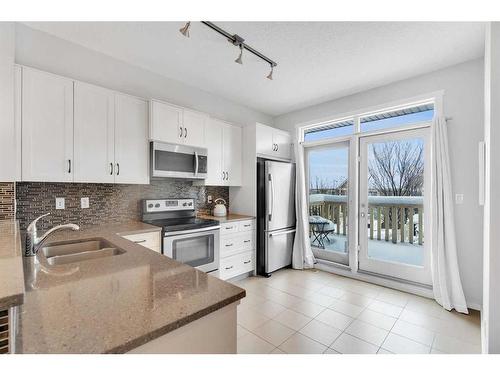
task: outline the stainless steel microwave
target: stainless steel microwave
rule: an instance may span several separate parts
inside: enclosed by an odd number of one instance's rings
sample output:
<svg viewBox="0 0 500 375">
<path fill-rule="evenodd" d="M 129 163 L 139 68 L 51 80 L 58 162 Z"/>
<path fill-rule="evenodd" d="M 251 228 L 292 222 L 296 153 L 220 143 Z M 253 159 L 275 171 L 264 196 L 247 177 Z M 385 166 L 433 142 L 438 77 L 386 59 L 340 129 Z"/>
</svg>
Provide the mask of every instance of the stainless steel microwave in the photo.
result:
<svg viewBox="0 0 500 375">
<path fill-rule="evenodd" d="M 203 148 L 152 141 L 150 145 L 150 155 L 151 177 L 164 177 L 194 179 L 205 179 L 207 176 L 207 149 Z"/>
</svg>

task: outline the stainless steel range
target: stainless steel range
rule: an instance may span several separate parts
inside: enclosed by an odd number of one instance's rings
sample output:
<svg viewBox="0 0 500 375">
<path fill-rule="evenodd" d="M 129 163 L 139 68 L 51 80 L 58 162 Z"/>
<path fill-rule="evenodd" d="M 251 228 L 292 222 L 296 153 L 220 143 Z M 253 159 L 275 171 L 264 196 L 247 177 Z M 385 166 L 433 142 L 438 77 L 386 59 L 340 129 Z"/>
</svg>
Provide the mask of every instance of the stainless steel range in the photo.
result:
<svg viewBox="0 0 500 375">
<path fill-rule="evenodd" d="M 214 220 L 196 218 L 194 199 L 155 199 L 155 200 L 143 200 L 143 210 L 142 221 L 162 228 L 163 242 L 162 253 L 167 256 L 178 261 L 195 267 L 205 272 L 212 272 L 217 270 L 219 265 L 219 250 L 220 242 L 219 235 L 220 225 L 218 221 Z"/>
</svg>

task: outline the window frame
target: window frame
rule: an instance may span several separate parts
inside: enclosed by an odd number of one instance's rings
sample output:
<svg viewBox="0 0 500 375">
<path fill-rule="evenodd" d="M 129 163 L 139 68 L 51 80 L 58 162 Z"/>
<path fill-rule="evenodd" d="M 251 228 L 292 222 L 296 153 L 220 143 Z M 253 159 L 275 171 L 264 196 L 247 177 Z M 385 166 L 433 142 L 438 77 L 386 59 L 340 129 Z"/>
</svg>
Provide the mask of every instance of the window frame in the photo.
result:
<svg viewBox="0 0 500 375">
<path fill-rule="evenodd" d="M 299 144 L 310 145 L 319 145 L 336 140 L 348 139 L 354 136 L 381 134 L 388 132 L 417 128 L 424 126 L 429 126 L 432 121 L 422 121 L 391 128 L 361 132 L 361 118 L 372 115 L 429 103 L 434 103 L 434 117 L 442 115 L 444 90 L 443 90 L 405 99 L 349 112 L 333 116 L 329 116 L 324 118 L 300 123 L 296 125 L 296 134 Z M 350 120 L 354 120 L 354 131 L 351 135 L 335 137 L 331 137 L 320 140 L 310 141 L 305 141 L 305 135 L 308 130 L 321 127 L 330 124 Z"/>
</svg>

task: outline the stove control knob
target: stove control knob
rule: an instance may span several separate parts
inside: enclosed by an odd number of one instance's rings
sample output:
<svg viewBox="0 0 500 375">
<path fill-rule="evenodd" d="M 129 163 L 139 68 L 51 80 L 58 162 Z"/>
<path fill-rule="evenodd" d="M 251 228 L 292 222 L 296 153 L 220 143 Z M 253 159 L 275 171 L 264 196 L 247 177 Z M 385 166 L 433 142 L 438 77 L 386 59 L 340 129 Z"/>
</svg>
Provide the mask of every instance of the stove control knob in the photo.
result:
<svg viewBox="0 0 500 375">
<path fill-rule="evenodd" d="M 151 203 L 149 205 L 148 203 L 148 208 L 153 208 L 154 205 Z"/>
<path fill-rule="evenodd" d="M 187 203 L 183 203 L 183 205 L 184 207 L 188 205 Z"/>
<path fill-rule="evenodd" d="M 189 202 L 188 205 L 191 206 L 194 204 L 191 202 Z"/>
<path fill-rule="evenodd" d="M 157 202 L 155 205 L 155 208 L 159 208 L 160 206 L 159 202 L 158 204 Z"/>
</svg>

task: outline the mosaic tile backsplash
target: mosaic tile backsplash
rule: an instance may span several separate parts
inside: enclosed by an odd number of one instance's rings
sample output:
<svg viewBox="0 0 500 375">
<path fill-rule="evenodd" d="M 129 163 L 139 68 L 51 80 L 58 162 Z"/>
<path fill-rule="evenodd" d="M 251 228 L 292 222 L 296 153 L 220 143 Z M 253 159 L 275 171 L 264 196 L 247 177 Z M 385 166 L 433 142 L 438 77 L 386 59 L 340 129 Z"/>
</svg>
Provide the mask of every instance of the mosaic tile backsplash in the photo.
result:
<svg viewBox="0 0 500 375">
<path fill-rule="evenodd" d="M 170 180 L 153 180 L 150 185 L 98 184 L 68 183 L 20 182 L 16 183 L 15 191 L 17 202 L 17 210 L 16 217 L 20 222 L 21 229 L 25 229 L 32 220 L 45 213 L 50 212 L 50 216 L 41 220 L 38 227 L 45 230 L 55 225 L 71 222 L 79 225 L 83 228 L 92 225 L 104 223 L 120 223 L 128 221 L 137 221 L 141 219 L 141 199 L 178 198 L 194 198 L 197 211 L 208 214 L 214 206 L 207 203 L 207 196 L 211 195 L 214 200 L 220 197 L 229 202 L 229 187 L 192 186 L 190 181 L 169 179 Z M 65 197 L 65 210 L 55 210 L 55 197 Z M 80 208 L 80 201 L 81 197 L 89 197 L 90 207 L 86 209 Z"/>
<path fill-rule="evenodd" d="M 15 188 L 13 182 L 0 182 L 0 220 L 13 219 L 15 211 Z"/>
</svg>

